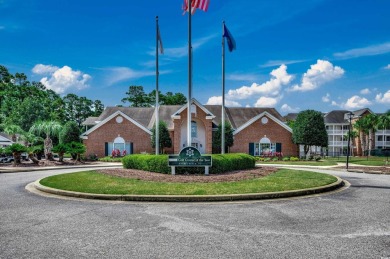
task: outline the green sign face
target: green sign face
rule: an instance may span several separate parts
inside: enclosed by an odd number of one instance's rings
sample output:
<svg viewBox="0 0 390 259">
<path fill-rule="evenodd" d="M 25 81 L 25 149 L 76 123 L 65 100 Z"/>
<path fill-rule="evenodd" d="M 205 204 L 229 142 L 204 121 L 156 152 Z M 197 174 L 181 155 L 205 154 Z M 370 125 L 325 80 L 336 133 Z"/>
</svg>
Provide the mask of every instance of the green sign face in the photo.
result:
<svg viewBox="0 0 390 259">
<path fill-rule="evenodd" d="M 180 151 L 179 155 L 169 155 L 169 166 L 181 166 L 185 167 L 190 166 L 212 166 L 212 160 L 211 156 L 202 156 L 199 151 L 199 150 L 193 147 L 185 147 Z"/>
</svg>

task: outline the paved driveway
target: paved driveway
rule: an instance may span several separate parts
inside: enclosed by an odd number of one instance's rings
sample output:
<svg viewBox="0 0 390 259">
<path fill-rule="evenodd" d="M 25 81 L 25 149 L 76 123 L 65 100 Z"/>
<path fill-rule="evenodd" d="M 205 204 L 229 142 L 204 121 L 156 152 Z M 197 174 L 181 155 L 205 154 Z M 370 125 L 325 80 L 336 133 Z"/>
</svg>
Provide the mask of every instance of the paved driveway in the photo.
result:
<svg viewBox="0 0 390 259">
<path fill-rule="evenodd" d="M 27 184 L 39 178 L 56 173 L 51 171 L 0 174 L 0 258 L 390 258 L 390 176 L 325 171 L 342 177 L 351 183 L 351 187 L 339 192 L 311 197 L 286 200 L 250 202 L 200 204 L 196 203 L 136 203 L 110 202 L 51 198 L 37 195 L 24 190 Z"/>
</svg>

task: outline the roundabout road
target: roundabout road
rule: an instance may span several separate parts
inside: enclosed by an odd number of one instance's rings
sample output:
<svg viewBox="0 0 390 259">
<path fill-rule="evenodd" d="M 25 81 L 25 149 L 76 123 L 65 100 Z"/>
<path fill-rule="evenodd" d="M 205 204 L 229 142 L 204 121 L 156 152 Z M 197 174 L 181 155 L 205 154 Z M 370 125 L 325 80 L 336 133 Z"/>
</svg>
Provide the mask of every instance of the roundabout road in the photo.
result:
<svg viewBox="0 0 390 259">
<path fill-rule="evenodd" d="M 335 171 L 311 169 L 310 170 L 334 174 L 350 182 L 351 186 L 342 191 L 302 198 L 280 200 L 225 203 L 154 203 L 116 202 L 53 198 L 34 194 L 24 189 L 26 185 L 42 177 L 65 172 L 80 171 L 80 169 L 57 171 L 41 171 L 20 173 L 0 174 L 0 258 L 390 258 L 390 176 L 340 172 Z"/>
</svg>

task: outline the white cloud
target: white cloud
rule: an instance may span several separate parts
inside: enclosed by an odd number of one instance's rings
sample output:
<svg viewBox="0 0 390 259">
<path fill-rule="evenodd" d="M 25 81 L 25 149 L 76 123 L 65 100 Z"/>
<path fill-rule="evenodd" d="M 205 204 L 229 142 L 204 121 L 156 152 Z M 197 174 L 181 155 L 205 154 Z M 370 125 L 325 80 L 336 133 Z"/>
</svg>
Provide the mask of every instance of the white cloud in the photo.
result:
<svg viewBox="0 0 390 259">
<path fill-rule="evenodd" d="M 294 76 L 287 74 L 287 66 L 282 65 L 279 68 L 272 70 L 270 74 L 272 78 L 268 81 L 262 84 L 253 83 L 250 87 L 246 86 L 243 86 L 237 89 L 228 91 L 228 99 L 236 100 L 238 99 L 240 100 L 249 98 L 259 94 L 275 96 L 279 94 L 282 86 L 290 83 Z"/>
<path fill-rule="evenodd" d="M 390 70 L 390 64 L 389 64 L 384 68 Z"/>
<path fill-rule="evenodd" d="M 255 104 L 255 107 L 275 107 L 279 100 L 279 98 L 277 97 L 275 98 L 271 97 L 267 97 L 263 96 L 259 98 Z"/>
<path fill-rule="evenodd" d="M 281 107 L 281 111 L 284 112 L 295 112 L 299 111 L 299 108 L 293 108 L 286 104 L 283 104 Z"/>
<path fill-rule="evenodd" d="M 328 61 L 322 60 L 317 60 L 316 64 L 311 65 L 311 68 L 307 70 L 307 72 L 303 74 L 302 80 L 300 85 L 294 85 L 288 90 L 293 91 L 303 91 L 301 92 L 313 90 L 317 88 L 321 85 L 325 83 L 336 79 L 341 77 L 344 73 L 344 71 L 341 67 L 337 66 L 333 66 L 333 64 Z"/>
<path fill-rule="evenodd" d="M 355 95 L 348 99 L 346 103 L 343 105 L 342 106 L 346 109 L 358 109 L 366 107 L 372 104 L 371 103 L 371 102 L 365 98 Z"/>
<path fill-rule="evenodd" d="M 307 60 L 269 60 L 269 61 L 262 65 L 259 66 L 262 67 L 271 67 L 283 65 L 283 64 L 286 65 L 298 63 L 304 62 Z"/>
<path fill-rule="evenodd" d="M 156 72 L 152 70 L 146 71 L 137 71 L 130 68 L 124 67 L 114 67 L 105 69 L 103 69 L 109 72 L 108 78 L 106 80 L 107 85 L 112 85 L 118 82 L 119 82 L 130 79 L 141 78 L 147 76 L 152 76 L 156 74 Z M 164 73 L 160 71 L 160 75 Z"/>
<path fill-rule="evenodd" d="M 328 92 L 326 95 L 322 97 L 322 101 L 325 102 L 330 102 L 330 95 Z"/>
<path fill-rule="evenodd" d="M 258 75 L 256 74 L 247 74 L 229 73 L 229 74 L 226 79 L 234 81 L 255 81 L 258 77 Z"/>
<path fill-rule="evenodd" d="M 206 105 L 222 105 L 222 96 L 212 96 L 214 97 L 210 97 L 207 102 Z M 234 101 L 228 100 L 225 99 L 225 105 L 231 107 L 240 107 L 243 106 L 239 103 Z"/>
<path fill-rule="evenodd" d="M 72 70 L 72 68 L 68 66 L 64 66 L 60 68 L 56 66 L 37 64 L 32 70 L 33 73 L 41 75 L 49 75 L 46 77 L 44 77 L 39 81 L 43 84 L 49 89 L 51 89 L 60 95 L 70 89 L 76 89 L 80 90 L 88 87 L 87 81 L 92 77 L 79 71 Z"/>
<path fill-rule="evenodd" d="M 384 94 L 381 93 L 377 95 L 376 96 L 375 100 L 379 103 L 390 104 L 390 90 L 389 90 Z"/>
<path fill-rule="evenodd" d="M 389 42 L 381 44 L 373 45 L 367 47 L 351 49 L 344 52 L 335 53 L 334 56 L 340 58 L 344 59 L 355 58 L 363 56 L 371 56 L 389 53 L 390 51 L 390 42 Z"/>
<path fill-rule="evenodd" d="M 363 88 L 360 92 L 360 94 L 362 94 L 366 95 L 371 93 L 370 89 L 366 88 L 364 90 Z"/>
<path fill-rule="evenodd" d="M 50 74 L 51 74 L 58 70 L 59 68 L 60 67 L 49 65 L 37 64 L 37 66 L 36 64 L 32 70 L 33 73 L 41 75 Z"/>
</svg>

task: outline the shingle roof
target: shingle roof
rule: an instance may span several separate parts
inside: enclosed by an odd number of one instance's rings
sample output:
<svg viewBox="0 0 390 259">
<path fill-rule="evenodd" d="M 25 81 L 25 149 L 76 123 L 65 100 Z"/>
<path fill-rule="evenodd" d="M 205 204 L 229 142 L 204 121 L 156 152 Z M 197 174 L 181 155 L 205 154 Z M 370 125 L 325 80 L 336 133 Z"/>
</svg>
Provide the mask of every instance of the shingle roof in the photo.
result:
<svg viewBox="0 0 390 259">
<path fill-rule="evenodd" d="M 288 113 L 288 114 L 284 116 L 284 119 L 287 121 L 295 121 L 298 115 L 298 113 Z"/>
<path fill-rule="evenodd" d="M 90 126 L 95 125 L 98 123 L 95 121 L 98 121 L 98 117 L 88 117 L 83 123 L 82 121 L 82 125 L 86 126 Z"/>
<path fill-rule="evenodd" d="M 152 107 L 107 107 L 98 118 L 97 121 L 102 121 L 117 111 L 120 111 L 125 114 L 139 123 L 143 126 L 147 128 L 152 117 L 154 112 L 154 108 Z"/>
<path fill-rule="evenodd" d="M 145 107 L 141 108 L 135 107 L 107 107 L 99 117 L 89 117 L 85 122 L 84 120 L 83 125 L 95 125 L 97 121 L 102 121 L 117 111 L 120 111 L 136 121 L 145 127 L 149 129 L 153 127 L 155 119 L 154 107 Z M 266 111 L 279 120 L 283 122 L 286 120 L 273 108 L 256 108 L 234 107 L 225 107 L 225 118 L 231 123 L 233 128 L 236 129 L 258 115 Z M 171 116 L 180 109 L 184 105 L 161 105 L 159 111 L 159 119 L 166 122 L 169 129 L 173 129 L 173 121 Z M 214 116 L 213 123 L 218 126 L 221 122 L 221 115 L 222 105 L 203 105 Z"/>
<path fill-rule="evenodd" d="M 351 111 L 345 110 L 335 110 L 330 112 L 326 114 L 325 113 L 324 120 L 326 124 L 339 123 L 345 123 L 349 122 L 346 119 L 345 114 L 349 113 Z"/>
<path fill-rule="evenodd" d="M 251 119 L 264 112 L 267 112 L 282 122 L 285 122 L 285 119 L 273 108 L 259 108 L 237 107 L 231 107 L 226 109 L 233 123 L 232 124 L 233 128 L 238 128 L 247 122 Z"/>
</svg>

